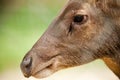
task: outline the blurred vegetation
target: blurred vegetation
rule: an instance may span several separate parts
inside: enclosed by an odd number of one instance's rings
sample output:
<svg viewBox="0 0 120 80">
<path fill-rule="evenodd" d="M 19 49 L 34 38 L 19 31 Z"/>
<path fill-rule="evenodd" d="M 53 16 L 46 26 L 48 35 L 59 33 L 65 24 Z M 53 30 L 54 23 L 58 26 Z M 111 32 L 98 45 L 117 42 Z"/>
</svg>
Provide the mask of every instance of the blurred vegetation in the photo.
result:
<svg viewBox="0 0 120 80">
<path fill-rule="evenodd" d="M 50 23 L 60 10 L 62 7 L 64 3 L 65 5 L 66 0 L 0 0 L 0 71 L 2 71 L 6 69 L 6 68 L 15 67 L 19 67 L 20 63 L 22 60 L 22 59 L 26 53 L 33 45 L 39 38 L 41 35 L 45 30 Z"/>
</svg>

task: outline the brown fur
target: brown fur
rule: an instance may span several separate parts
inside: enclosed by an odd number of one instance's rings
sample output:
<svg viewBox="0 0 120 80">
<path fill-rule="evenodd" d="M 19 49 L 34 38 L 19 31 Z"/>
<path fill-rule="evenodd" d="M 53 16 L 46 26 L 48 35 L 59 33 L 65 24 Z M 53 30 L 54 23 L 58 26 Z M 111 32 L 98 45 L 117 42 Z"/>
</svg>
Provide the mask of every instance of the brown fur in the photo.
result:
<svg viewBox="0 0 120 80">
<path fill-rule="evenodd" d="M 120 27 L 120 0 L 69 0 L 68 4 L 65 7 L 58 17 L 53 21 L 47 30 L 43 35 L 37 42 L 24 58 L 22 64 L 21 63 L 21 68 L 23 72 L 26 77 L 32 76 L 41 78 L 46 77 L 59 70 L 65 68 L 77 66 L 90 62 L 96 59 L 103 59 L 110 69 L 120 78 Z M 78 22 L 77 23 L 78 19 L 74 18 L 79 15 L 82 15 L 84 19 L 78 18 L 82 20 Z"/>
<path fill-rule="evenodd" d="M 120 76 L 120 69 L 119 66 L 120 68 L 119 64 L 115 63 L 117 62 L 111 58 L 108 58 L 107 57 L 103 58 L 103 59 L 108 67 L 117 75 Z"/>
</svg>

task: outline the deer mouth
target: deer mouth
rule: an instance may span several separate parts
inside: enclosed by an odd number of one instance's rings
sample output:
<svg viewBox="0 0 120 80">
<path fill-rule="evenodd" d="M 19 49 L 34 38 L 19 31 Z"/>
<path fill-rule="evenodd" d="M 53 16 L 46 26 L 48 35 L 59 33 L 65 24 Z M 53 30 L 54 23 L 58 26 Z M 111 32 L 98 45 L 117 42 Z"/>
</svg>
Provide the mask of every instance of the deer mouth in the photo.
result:
<svg viewBox="0 0 120 80">
<path fill-rule="evenodd" d="M 41 64 L 40 64 L 35 68 L 34 72 L 32 72 L 31 76 L 35 77 L 36 78 L 43 78 L 47 77 L 51 75 L 55 72 L 52 68 L 53 68 L 53 65 L 55 60 L 53 59 L 45 63 Z"/>
</svg>

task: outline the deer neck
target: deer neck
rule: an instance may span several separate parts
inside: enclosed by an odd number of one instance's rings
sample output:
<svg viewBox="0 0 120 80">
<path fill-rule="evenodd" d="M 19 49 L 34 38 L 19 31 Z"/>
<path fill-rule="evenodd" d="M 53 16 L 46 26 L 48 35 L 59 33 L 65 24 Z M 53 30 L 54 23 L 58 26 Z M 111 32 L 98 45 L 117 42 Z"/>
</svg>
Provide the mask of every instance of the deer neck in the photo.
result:
<svg viewBox="0 0 120 80">
<path fill-rule="evenodd" d="M 102 59 L 109 68 L 114 72 L 116 76 L 120 79 L 120 65 L 118 61 L 119 60 L 120 60 L 120 59 L 117 59 L 108 57 L 106 57 L 102 58 Z"/>
</svg>

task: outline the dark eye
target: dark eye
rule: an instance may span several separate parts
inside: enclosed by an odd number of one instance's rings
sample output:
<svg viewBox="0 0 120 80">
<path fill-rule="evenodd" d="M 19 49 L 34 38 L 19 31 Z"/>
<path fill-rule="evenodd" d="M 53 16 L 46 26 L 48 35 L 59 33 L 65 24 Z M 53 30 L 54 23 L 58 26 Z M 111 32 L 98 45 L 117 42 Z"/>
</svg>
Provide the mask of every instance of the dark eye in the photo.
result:
<svg viewBox="0 0 120 80">
<path fill-rule="evenodd" d="M 83 23 L 87 20 L 87 16 L 85 15 L 78 15 L 74 16 L 74 20 L 73 18 L 74 23 L 82 24 Z"/>
</svg>

